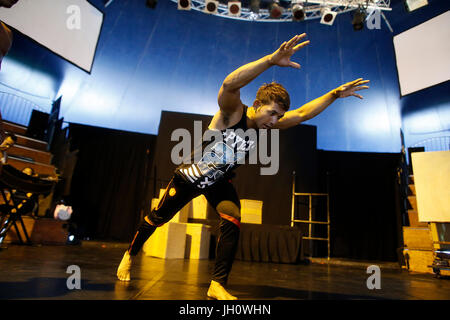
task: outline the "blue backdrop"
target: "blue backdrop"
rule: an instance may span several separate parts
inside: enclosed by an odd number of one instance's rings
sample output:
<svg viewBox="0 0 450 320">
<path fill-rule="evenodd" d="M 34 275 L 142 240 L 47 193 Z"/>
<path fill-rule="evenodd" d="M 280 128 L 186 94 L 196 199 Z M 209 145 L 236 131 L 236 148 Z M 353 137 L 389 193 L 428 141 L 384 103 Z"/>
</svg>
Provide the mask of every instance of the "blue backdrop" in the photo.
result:
<svg viewBox="0 0 450 320">
<path fill-rule="evenodd" d="M 371 80 L 370 90 L 363 91 L 364 101 L 352 97 L 336 102 L 321 114 L 306 123 L 317 126 L 318 149 L 343 151 L 400 152 L 400 127 L 404 130 L 407 143 L 434 132 L 444 132 L 450 128 L 450 101 L 448 83 L 437 86 L 403 98 L 400 97 L 392 36 L 429 19 L 449 9 L 450 2 L 446 0 L 429 0 L 429 5 L 409 14 L 401 1 L 391 1 L 392 11 L 384 13 L 395 31 L 391 33 L 382 19 L 380 30 L 353 31 L 350 13 L 338 15 L 333 26 L 322 25 L 316 20 L 299 22 L 271 23 L 239 21 L 208 15 L 195 11 L 178 11 L 175 3 L 168 0 L 159 0 L 155 10 L 147 8 L 144 1 L 129 0 L 115 1 L 105 9 L 101 0 L 90 1 L 106 14 L 91 75 L 86 73 L 25 37 L 17 33 L 11 52 L 4 60 L 0 74 L 2 89 L 16 88 L 31 94 L 32 100 L 53 99 L 63 95 L 61 114 L 65 121 L 156 135 L 162 110 L 213 115 L 217 110 L 217 94 L 224 77 L 238 67 L 272 52 L 284 41 L 296 34 L 306 32 L 311 44 L 293 58 L 303 66 L 300 70 L 275 67 L 267 71 L 241 91 L 243 103 L 251 104 L 260 85 L 274 80 L 283 84 L 290 93 L 293 107 L 298 107 L 345 82 L 363 77 Z"/>
</svg>

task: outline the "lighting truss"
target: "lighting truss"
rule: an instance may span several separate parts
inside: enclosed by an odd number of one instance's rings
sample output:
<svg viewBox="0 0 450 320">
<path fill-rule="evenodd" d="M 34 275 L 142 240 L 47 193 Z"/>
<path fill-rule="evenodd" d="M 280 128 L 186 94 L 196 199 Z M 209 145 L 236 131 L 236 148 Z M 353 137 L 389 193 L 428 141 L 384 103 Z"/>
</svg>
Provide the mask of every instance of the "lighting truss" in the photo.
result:
<svg viewBox="0 0 450 320">
<path fill-rule="evenodd" d="M 323 9 L 327 8 L 339 14 L 355 10 L 360 7 L 373 11 L 374 10 L 391 11 L 390 4 L 390 0 L 333 0 L 329 1 L 325 0 L 315 0 L 299 1 L 295 2 L 303 5 L 305 12 L 305 20 L 310 20 L 320 18 Z M 250 8 L 242 7 L 240 16 L 233 16 L 228 14 L 228 7 L 226 3 L 219 3 L 218 11 L 216 16 L 232 19 L 263 22 L 292 22 L 292 7 L 284 8 L 283 12 L 280 18 L 276 19 L 271 18 L 269 10 L 260 8 L 258 13 L 251 12 Z M 205 6 L 205 0 L 191 0 L 191 9 L 204 12 Z M 173 2 L 177 3 L 177 0 L 170 0 Z"/>
</svg>

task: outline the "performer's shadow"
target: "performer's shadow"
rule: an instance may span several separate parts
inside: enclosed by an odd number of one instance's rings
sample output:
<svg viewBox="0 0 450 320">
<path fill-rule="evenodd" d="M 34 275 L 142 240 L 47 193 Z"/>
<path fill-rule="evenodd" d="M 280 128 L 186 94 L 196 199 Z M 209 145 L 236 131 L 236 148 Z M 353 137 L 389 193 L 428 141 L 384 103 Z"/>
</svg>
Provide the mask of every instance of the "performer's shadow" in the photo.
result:
<svg viewBox="0 0 450 320">
<path fill-rule="evenodd" d="M 303 300 L 379 300 L 381 299 L 386 300 L 386 298 L 374 297 L 375 296 L 354 295 L 326 292 L 300 290 L 280 287 L 261 285 L 230 285 L 226 287 L 229 289 L 231 294 L 235 295 L 240 299 L 244 300 L 249 299 L 253 300 L 264 299 L 278 299 L 282 300 L 286 299 Z"/>
<path fill-rule="evenodd" d="M 40 278 L 32 278 L 22 282 L 0 282 L 0 299 L 5 299 L 50 298 L 62 297 L 72 292 L 76 292 L 79 294 L 83 295 L 83 291 L 114 291 L 114 284 L 93 284 L 85 280 L 80 280 L 80 290 L 76 289 L 69 289 L 67 285 L 67 278 L 53 278 L 44 277 Z"/>
</svg>

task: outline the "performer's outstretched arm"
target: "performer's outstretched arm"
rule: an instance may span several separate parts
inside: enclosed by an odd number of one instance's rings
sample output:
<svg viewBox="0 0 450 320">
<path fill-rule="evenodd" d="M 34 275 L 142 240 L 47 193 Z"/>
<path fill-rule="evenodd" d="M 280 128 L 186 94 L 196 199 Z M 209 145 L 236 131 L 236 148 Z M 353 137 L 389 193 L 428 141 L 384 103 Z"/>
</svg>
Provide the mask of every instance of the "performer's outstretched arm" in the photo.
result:
<svg viewBox="0 0 450 320">
<path fill-rule="evenodd" d="M 275 52 L 260 59 L 242 66 L 234 71 L 226 77 L 220 89 L 218 96 L 218 103 L 221 111 L 230 114 L 238 110 L 242 103 L 240 99 L 240 89 L 249 83 L 269 68 L 275 65 L 282 67 L 287 67 L 300 68 L 299 64 L 291 61 L 290 58 L 293 54 L 309 43 L 309 41 L 305 41 L 299 44 L 296 44 L 307 35 L 306 34 L 297 35 L 288 41 L 283 43 Z"/>
<path fill-rule="evenodd" d="M 316 116 L 324 110 L 337 99 L 350 96 L 354 96 L 363 99 L 363 97 L 355 92 L 357 91 L 370 88 L 368 86 L 364 85 L 370 81 L 360 78 L 350 82 L 346 83 L 318 98 L 309 102 L 297 109 L 286 112 L 282 118 L 275 124 L 273 128 L 282 129 L 286 129 L 295 126 Z"/>
</svg>

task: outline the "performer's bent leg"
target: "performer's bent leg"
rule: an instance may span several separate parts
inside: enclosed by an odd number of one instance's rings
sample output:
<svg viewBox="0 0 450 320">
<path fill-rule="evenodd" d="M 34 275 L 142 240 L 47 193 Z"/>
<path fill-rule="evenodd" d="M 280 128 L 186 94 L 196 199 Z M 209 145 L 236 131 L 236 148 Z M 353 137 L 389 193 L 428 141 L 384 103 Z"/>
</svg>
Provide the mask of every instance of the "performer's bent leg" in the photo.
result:
<svg viewBox="0 0 450 320">
<path fill-rule="evenodd" d="M 133 257 L 139 253 L 144 244 L 157 228 L 162 225 L 171 220 L 174 215 L 188 203 L 191 199 L 199 194 L 199 191 L 189 187 L 178 177 L 174 177 L 170 182 L 162 198 L 159 202 L 157 207 L 149 214 L 145 216 L 144 220 L 140 225 L 128 249 L 124 255 L 117 271 L 117 276 L 119 280 L 128 281 L 130 280 L 130 273 Z"/>
<path fill-rule="evenodd" d="M 220 217 L 219 235 L 216 248 L 216 260 L 212 280 L 207 293 L 208 297 L 214 298 L 220 300 L 235 300 L 237 298 L 228 293 L 224 287 L 226 285 L 236 253 L 239 239 L 240 229 L 240 201 L 235 189 L 230 180 L 224 180 L 210 187 L 204 194 L 208 201 L 216 210 Z"/>
<path fill-rule="evenodd" d="M 130 245 L 127 251 L 130 256 L 136 256 L 139 252 L 144 244 L 153 233 L 156 229 L 158 227 L 148 222 L 149 221 L 147 216 L 146 216 L 141 224 L 138 229 L 135 235 L 133 240 Z"/>
<path fill-rule="evenodd" d="M 240 210 L 232 201 L 223 201 L 217 206 L 217 210 L 220 216 L 220 232 L 216 249 L 216 259 L 214 271 L 212 279 L 224 286 L 227 282 L 237 250 L 240 232 Z"/>
<path fill-rule="evenodd" d="M 240 231 L 240 203 L 234 189 L 230 183 L 225 188 L 226 192 L 222 193 L 220 196 L 224 198 L 233 199 L 231 200 L 223 200 L 215 207 L 220 216 L 219 235 L 216 250 L 216 260 L 212 280 L 207 293 L 208 297 L 220 300 L 235 300 L 237 298 L 227 292 L 224 287 L 226 284 L 230 273 L 237 249 Z M 208 198 L 213 201 L 210 203 L 214 203 L 215 198 Z"/>
</svg>

